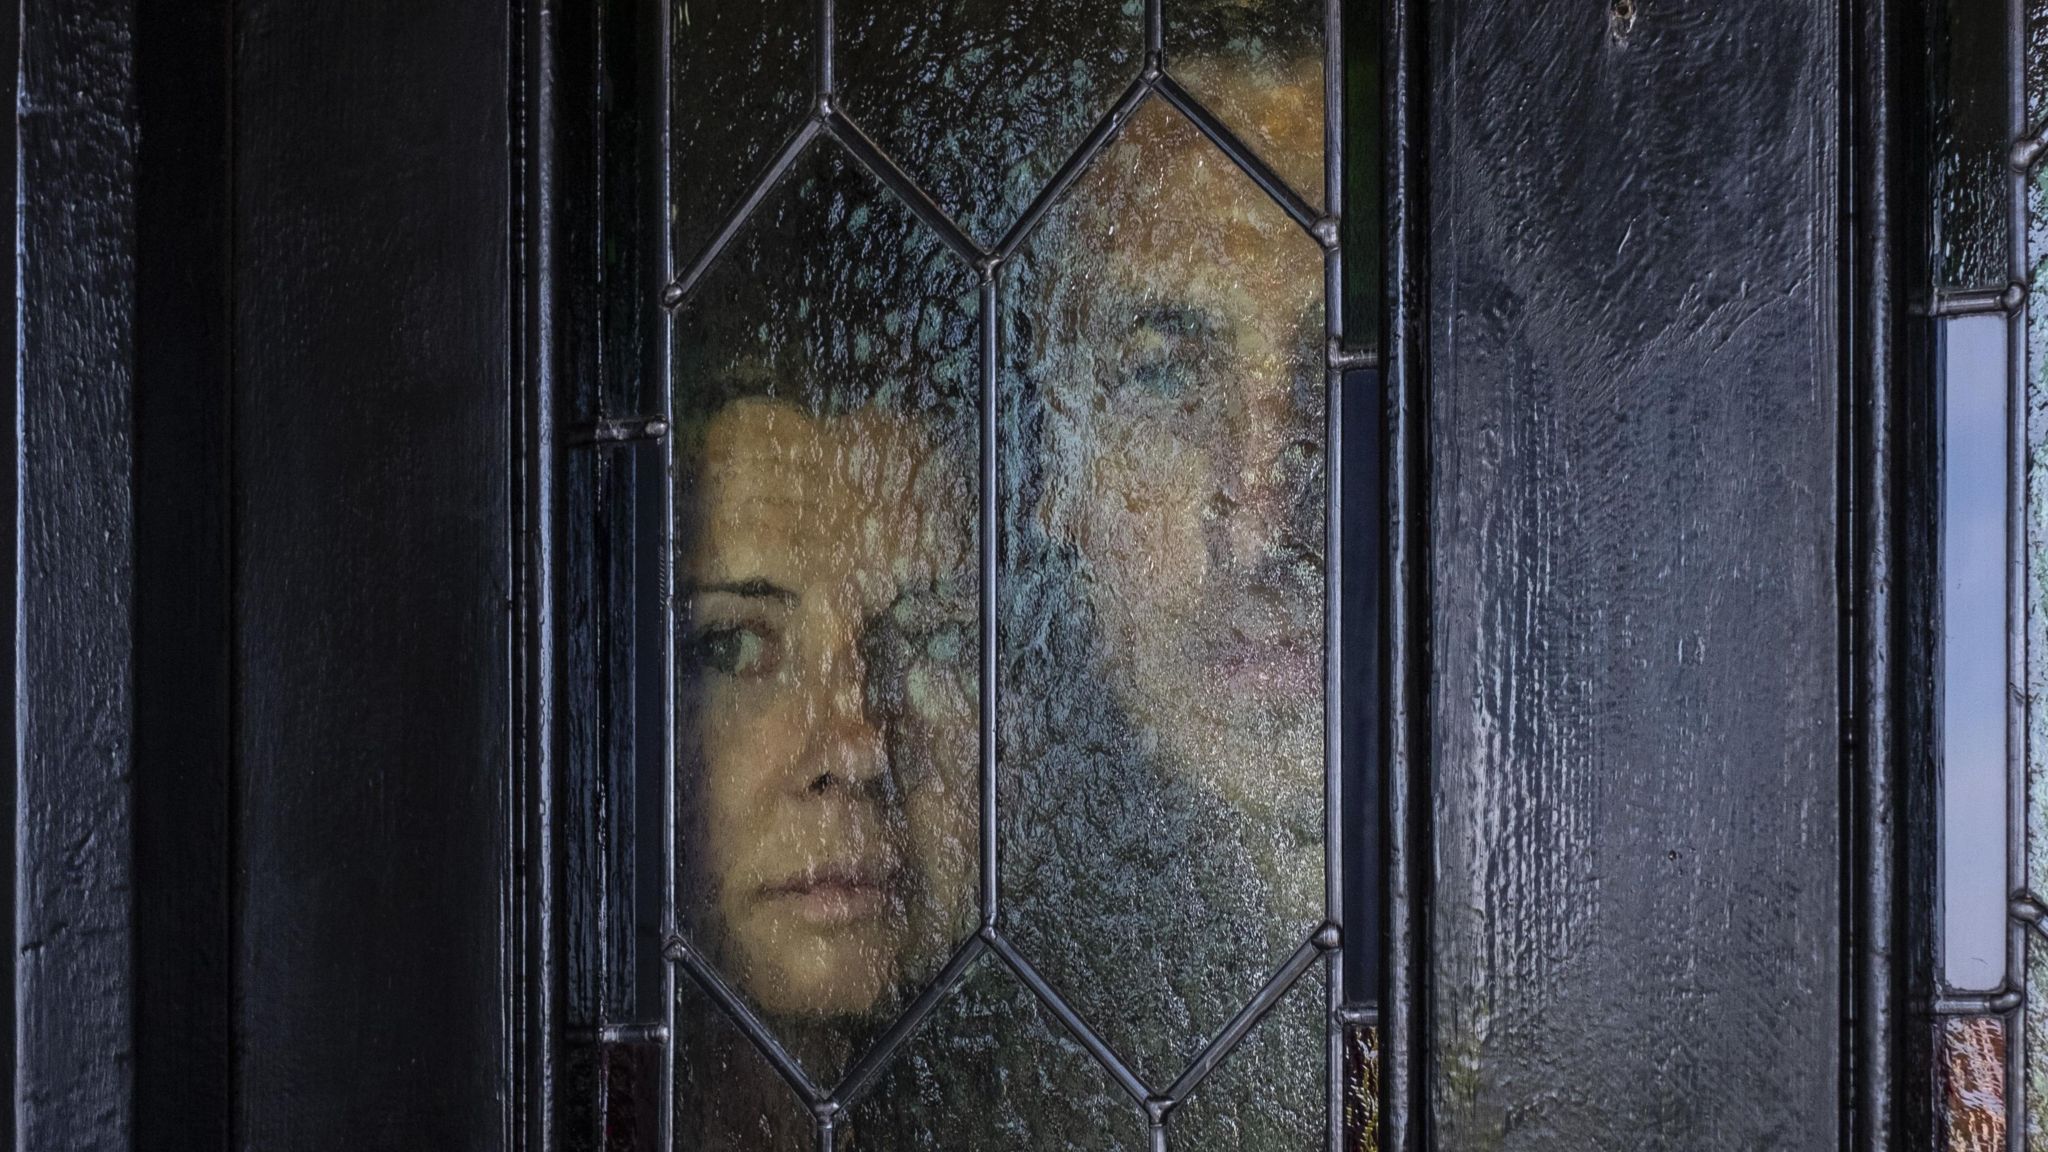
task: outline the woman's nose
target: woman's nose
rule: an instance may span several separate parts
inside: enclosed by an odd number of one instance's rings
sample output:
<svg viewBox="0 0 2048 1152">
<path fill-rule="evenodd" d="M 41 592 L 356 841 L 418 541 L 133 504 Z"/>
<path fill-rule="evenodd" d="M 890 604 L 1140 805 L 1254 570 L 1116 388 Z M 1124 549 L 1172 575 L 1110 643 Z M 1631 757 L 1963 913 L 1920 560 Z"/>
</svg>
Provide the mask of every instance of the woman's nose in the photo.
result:
<svg viewBox="0 0 2048 1152">
<path fill-rule="evenodd" d="M 885 735 L 866 706 L 865 680 L 858 655 L 847 652 L 813 671 L 818 681 L 811 695 L 812 705 L 806 712 L 810 728 L 799 786 L 814 794 L 838 787 L 866 788 L 885 778 L 888 758 Z"/>
</svg>

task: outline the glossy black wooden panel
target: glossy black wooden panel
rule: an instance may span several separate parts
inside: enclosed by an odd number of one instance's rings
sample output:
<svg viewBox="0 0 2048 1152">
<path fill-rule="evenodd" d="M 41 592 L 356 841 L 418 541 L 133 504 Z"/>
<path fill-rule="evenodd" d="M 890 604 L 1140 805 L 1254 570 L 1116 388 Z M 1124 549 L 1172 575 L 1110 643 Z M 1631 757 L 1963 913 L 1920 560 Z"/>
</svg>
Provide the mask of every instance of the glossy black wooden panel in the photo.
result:
<svg viewBox="0 0 2048 1152">
<path fill-rule="evenodd" d="M 23 0 L 20 11 L 18 222 L 18 466 L 16 696 L 15 1044 L 14 1147 L 53 1151 L 126 1147 L 133 1133 L 132 853 L 134 543 L 131 495 L 135 289 L 134 211 L 133 0 Z"/>
<path fill-rule="evenodd" d="M 0 892 L 6 893 L 6 926 L 0 930 L 0 975 L 5 977 L 8 994 L 0 995 L 0 1038 L 16 1037 L 16 952 L 13 926 L 18 908 L 16 845 L 11 839 L 6 850 L 0 852 Z M 0 535 L 0 572 L 5 572 L 4 594 L 14 604 L 19 590 L 18 555 L 18 455 L 16 442 L 10 439 L 0 451 L 0 505 L 8 510 L 7 530 Z M 0 81 L 0 91 L 10 108 L 18 105 L 20 68 L 20 0 L 0 0 Z M 8 1090 L 0 1093 L 0 1132 L 15 1133 L 15 1088 L 17 1084 L 18 1044 L 0 1040 L 0 1069 Z M 0 117 L 0 182 L 19 188 L 18 117 Z M 13 820 L 18 814 L 17 772 L 0 772 L 0 810 Z M 0 352 L 6 363 L 18 365 L 18 325 L 0 324 Z M 16 652 L 17 631 L 15 614 L 0 611 L 0 650 Z M 0 419 L 6 427 L 16 427 L 17 389 L 0 389 Z M 9 733 L 16 731 L 18 693 L 6 693 L 0 701 L 0 718 Z M 0 205 L 0 222 L 14 235 L 19 222 L 19 197 L 7 197 Z M 18 261 L 8 261 L 0 276 L 11 298 L 19 301 Z"/>
<path fill-rule="evenodd" d="M 1838 1147 L 1841 1132 L 1843 794 L 1839 756 L 1838 530 L 1840 29 L 1833 5 L 1487 2 L 1431 7 L 1431 269 L 1433 874 L 1429 901 L 1431 1100 L 1437 1147 L 1463 1149 L 1622 1148 L 1695 1152 Z"/>
<path fill-rule="evenodd" d="M 230 364 L 228 86 L 228 0 L 137 0 L 136 103 L 140 132 L 136 185 L 137 286 L 135 430 L 135 841 L 136 1149 L 146 1152 L 226 1148 L 231 1110 L 231 719 L 228 426 Z"/>
<path fill-rule="evenodd" d="M 508 954 L 516 939 L 509 868 L 512 422 L 510 63 L 512 5 L 433 0 L 375 0 L 333 5 L 237 0 L 234 126 L 236 661 L 241 888 L 237 937 L 237 1145 L 254 1150 L 493 1149 L 507 1147 L 512 1067 Z"/>
</svg>

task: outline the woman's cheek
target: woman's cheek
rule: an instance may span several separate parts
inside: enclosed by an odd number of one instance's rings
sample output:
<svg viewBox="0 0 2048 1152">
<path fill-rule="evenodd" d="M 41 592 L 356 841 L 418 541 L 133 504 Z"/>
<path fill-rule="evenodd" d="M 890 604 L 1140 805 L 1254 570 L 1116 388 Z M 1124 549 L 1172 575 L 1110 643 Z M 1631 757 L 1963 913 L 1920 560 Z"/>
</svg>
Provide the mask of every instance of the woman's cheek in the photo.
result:
<svg viewBox="0 0 2048 1152">
<path fill-rule="evenodd" d="M 713 816 L 712 836 L 755 839 L 770 829 L 761 825 L 773 819 L 775 802 L 801 754 L 801 722 L 786 694 L 768 692 L 765 685 L 740 681 L 718 687 L 707 693 L 699 720 L 701 762 L 704 766 L 705 807 Z"/>
</svg>

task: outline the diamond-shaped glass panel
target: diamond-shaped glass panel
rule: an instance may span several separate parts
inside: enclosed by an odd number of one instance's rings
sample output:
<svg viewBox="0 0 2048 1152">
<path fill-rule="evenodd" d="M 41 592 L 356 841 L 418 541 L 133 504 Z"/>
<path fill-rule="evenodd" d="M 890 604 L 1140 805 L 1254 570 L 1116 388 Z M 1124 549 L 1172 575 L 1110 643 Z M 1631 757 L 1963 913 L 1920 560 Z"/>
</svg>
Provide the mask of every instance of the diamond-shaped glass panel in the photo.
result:
<svg viewBox="0 0 2048 1152">
<path fill-rule="evenodd" d="M 856 1106 L 849 1121 L 853 1148 L 902 1152 L 954 1152 L 965 1148 L 1048 1152 L 1087 1148 L 1091 1152 L 1140 1152 L 1147 1148 L 1147 1128 L 1142 1111 L 1035 998 L 993 959 L 984 959 L 957 990 L 936 1009 L 866 1099 Z"/>
<path fill-rule="evenodd" d="M 702 1152 L 797 1152 L 814 1148 L 812 1115 L 787 1081 L 781 1077 L 750 1039 L 687 977 L 679 977 L 676 1016 L 674 1147 Z M 571 1147 L 617 1147 L 617 1142 L 572 1143 Z"/>
<path fill-rule="evenodd" d="M 1324 0 L 1166 0 L 1168 71 L 1311 204 L 1322 205 L 1324 198 L 1325 57 Z"/>
<path fill-rule="evenodd" d="M 1143 61 L 1142 0 L 940 0 L 926 4 L 905 4 L 894 0 L 842 0 L 837 9 L 840 33 L 839 90 L 845 109 L 983 245 L 993 245 L 1137 76 Z"/>
<path fill-rule="evenodd" d="M 1322 261 L 1318 247 L 1183 118 L 1150 102 L 1047 220 L 1005 282 L 1009 359 L 1003 384 L 1005 533 L 1001 811 L 1003 922 L 1021 949 L 1149 1083 L 1166 1084 L 1324 918 L 1323 616 L 1324 424 Z"/>
<path fill-rule="evenodd" d="M 687 266 L 768 172 L 774 158 L 794 134 L 812 106 L 816 22 L 810 0 L 757 0 L 738 4 L 723 0 L 666 0 L 673 4 L 672 108 L 672 206 L 678 267 Z"/>
<path fill-rule="evenodd" d="M 1322 966 L 1318 963 L 1171 1115 L 1168 1126 L 1170 1148 L 1187 1152 L 1303 1150 L 1323 1147 L 1328 1127 L 1327 1077 L 1327 1001 Z"/>
<path fill-rule="evenodd" d="M 937 970 L 977 922 L 979 662 L 975 439 L 978 282 L 908 211 L 828 145 L 801 163 L 714 267 L 675 319 L 677 685 L 681 913 L 693 944 L 826 1084 Z"/>
</svg>

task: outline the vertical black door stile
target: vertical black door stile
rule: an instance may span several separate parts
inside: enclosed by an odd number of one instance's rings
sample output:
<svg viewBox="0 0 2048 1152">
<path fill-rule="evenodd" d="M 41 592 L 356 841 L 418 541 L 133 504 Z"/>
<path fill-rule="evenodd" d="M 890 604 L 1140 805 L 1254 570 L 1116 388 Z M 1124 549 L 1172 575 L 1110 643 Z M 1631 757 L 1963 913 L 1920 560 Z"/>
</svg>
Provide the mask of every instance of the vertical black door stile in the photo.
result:
<svg viewBox="0 0 2048 1152">
<path fill-rule="evenodd" d="M 1399 1147 L 1881 1148 L 1890 1130 L 1891 858 L 1887 711 L 1889 608 L 1886 537 L 1891 233 L 1890 5 L 1720 5 L 1707 14 L 1658 4 L 1433 6 L 1407 63 L 1427 68 L 1427 102 L 1391 116 L 1389 264 L 1415 257 L 1418 269 L 1389 275 L 1389 363 L 1402 399 L 1428 414 L 1419 437 L 1429 464 L 1395 508 L 1424 508 L 1422 571 L 1427 607 L 1395 613 L 1394 628 L 1427 628 L 1427 644 L 1398 668 L 1416 679 L 1413 755 L 1390 773 L 1397 837 L 1392 863 L 1393 1015 L 1415 1011 L 1412 1028 L 1388 1028 L 1388 1126 Z M 1427 248 L 1403 228 L 1404 194 L 1428 220 Z M 1427 305 L 1401 323 L 1426 268 Z M 1415 178 L 1408 148 L 1427 155 L 1427 182 Z M 1397 62 L 1408 37 L 1388 29 Z"/>
</svg>

